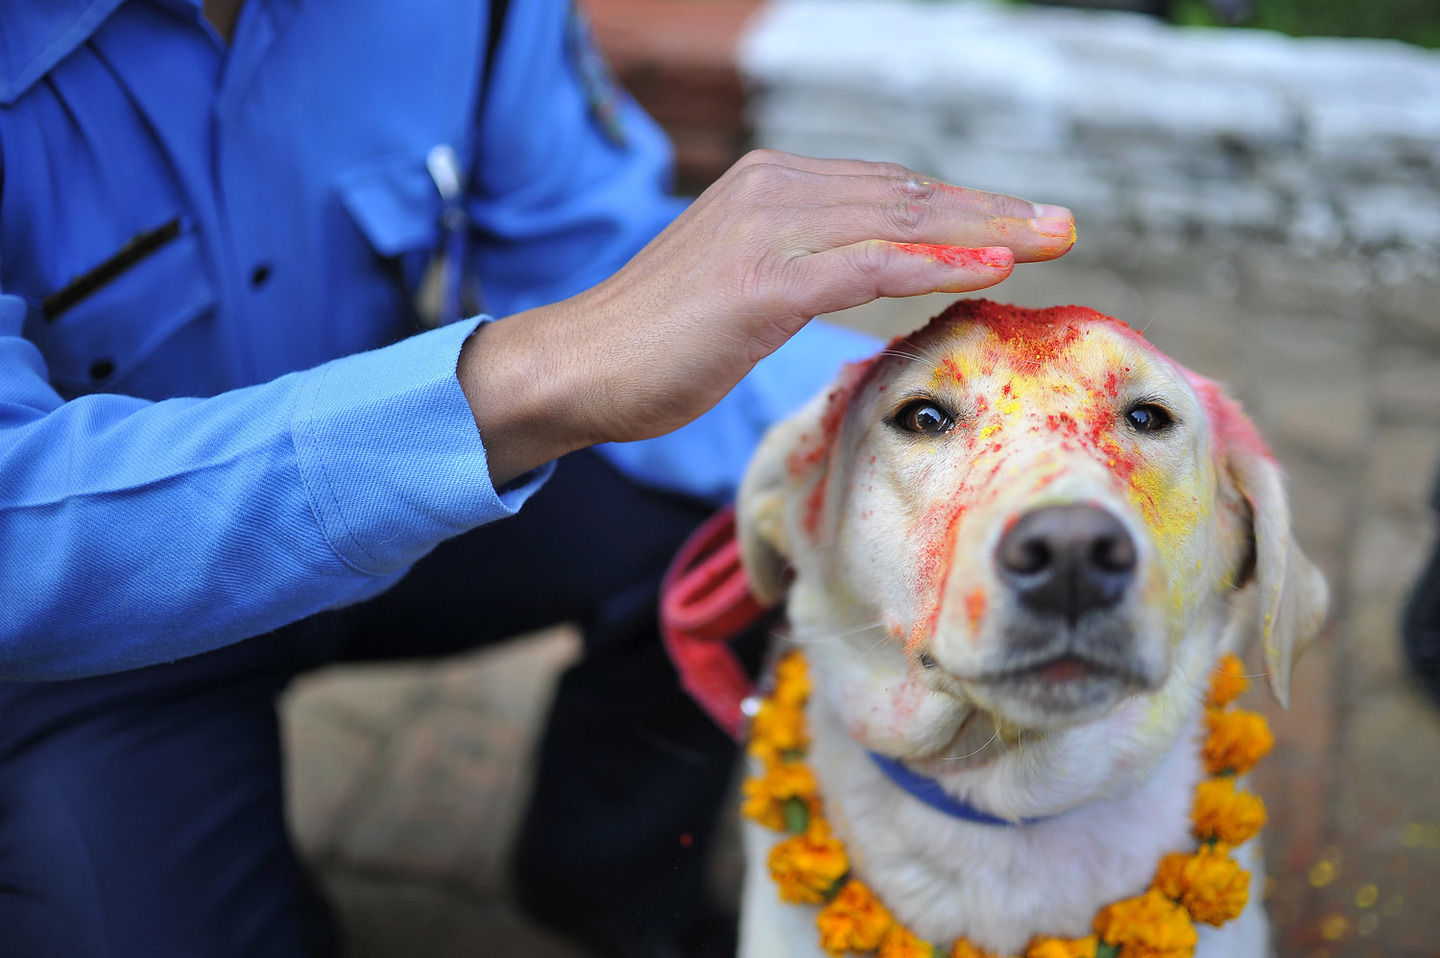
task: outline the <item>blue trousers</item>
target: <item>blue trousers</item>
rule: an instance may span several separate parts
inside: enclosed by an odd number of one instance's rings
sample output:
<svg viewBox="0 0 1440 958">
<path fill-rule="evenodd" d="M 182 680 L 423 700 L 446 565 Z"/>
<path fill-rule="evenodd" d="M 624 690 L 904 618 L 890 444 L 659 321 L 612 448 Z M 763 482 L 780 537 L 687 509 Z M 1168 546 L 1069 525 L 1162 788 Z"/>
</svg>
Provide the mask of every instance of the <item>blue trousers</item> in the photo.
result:
<svg viewBox="0 0 1440 958">
<path fill-rule="evenodd" d="M 329 613 L 196 658 L 127 673 L 59 683 L 0 683 L 0 955 L 135 958 L 316 955 L 334 948 L 324 923 L 312 922 L 314 898 L 286 830 L 275 697 L 296 674 L 331 661 L 443 655 L 561 621 L 577 621 L 584 630 L 586 655 L 562 677 L 538 759 L 537 784 L 516 852 L 516 883 L 521 899 L 542 920 L 587 941 L 603 954 L 700 954 L 704 949 L 703 861 L 733 761 L 733 746 L 681 692 L 655 633 L 657 583 L 670 556 L 708 510 L 697 503 L 637 488 L 589 452 L 570 456 L 520 514 L 442 544 L 391 591 L 364 605 Z"/>
</svg>

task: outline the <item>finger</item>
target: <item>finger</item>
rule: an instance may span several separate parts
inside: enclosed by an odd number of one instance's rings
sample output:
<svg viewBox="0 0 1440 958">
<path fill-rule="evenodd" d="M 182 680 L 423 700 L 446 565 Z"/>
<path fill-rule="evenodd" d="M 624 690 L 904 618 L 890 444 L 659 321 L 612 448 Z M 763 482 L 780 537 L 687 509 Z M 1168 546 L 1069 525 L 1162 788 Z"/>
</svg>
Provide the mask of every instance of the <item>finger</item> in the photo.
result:
<svg viewBox="0 0 1440 958">
<path fill-rule="evenodd" d="M 773 166 L 812 174 L 836 176 L 875 176 L 902 178 L 909 177 L 924 178 L 899 163 L 839 158 L 835 159 L 813 157 L 776 150 L 760 149 L 750 151 L 730 167 L 726 175 L 734 174 L 755 166 Z"/>
<path fill-rule="evenodd" d="M 1075 238 L 1073 215 L 1062 208 L 1049 208 L 1058 215 L 1038 216 L 1030 203 L 1013 197 L 949 187 L 938 182 L 888 175 L 829 174 L 768 163 L 753 163 L 736 176 L 729 189 L 716 194 L 709 212 L 731 219 L 742 232 L 755 227 L 772 236 L 787 237 L 805 253 L 876 239 L 973 247 L 1008 246 L 1020 262 L 1051 260 L 1070 250 Z"/>
<path fill-rule="evenodd" d="M 730 168 L 722 179 L 733 177 L 761 178 L 771 171 L 779 179 L 786 173 L 810 175 L 799 182 L 786 182 L 798 198 L 812 189 L 824 205 L 844 205 L 891 201 L 911 201 L 1005 217 L 1022 218 L 1072 216 L 1069 210 L 1060 206 L 1033 203 L 1015 196 L 956 186 L 893 163 L 838 159 L 820 159 L 770 150 L 759 150 L 749 153 Z"/>
<path fill-rule="evenodd" d="M 793 224 L 811 252 L 848 246 L 869 239 L 878 239 L 898 243 L 917 243 L 972 248 L 1003 246 L 1011 250 L 1017 262 L 1035 262 L 1054 259 L 1069 251 L 1075 242 L 1075 224 L 1071 215 L 1033 218 L 1008 217 L 901 202 L 884 206 L 849 208 L 841 216 L 830 210 L 802 213 Z"/>
<path fill-rule="evenodd" d="M 895 243 L 878 240 L 867 241 L 829 250 L 796 261 L 797 278 L 804 302 L 796 304 L 797 312 L 812 315 L 852 308 L 882 297 L 904 297 L 939 292 L 966 292 L 994 286 L 1012 273 L 1016 260 L 1011 250 L 1004 247 L 970 248 L 946 245 Z"/>
</svg>

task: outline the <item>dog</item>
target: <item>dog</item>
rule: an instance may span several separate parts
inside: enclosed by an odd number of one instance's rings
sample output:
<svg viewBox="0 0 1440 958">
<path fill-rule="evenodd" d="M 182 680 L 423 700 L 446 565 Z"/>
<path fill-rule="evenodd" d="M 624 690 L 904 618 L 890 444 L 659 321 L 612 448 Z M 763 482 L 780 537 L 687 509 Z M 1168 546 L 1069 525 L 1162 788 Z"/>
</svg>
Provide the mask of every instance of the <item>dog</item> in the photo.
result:
<svg viewBox="0 0 1440 958">
<path fill-rule="evenodd" d="M 904 926 L 946 955 L 958 937 L 994 955 L 1021 954 L 1037 936 L 1085 937 L 1105 904 L 1143 893 L 1166 852 L 1196 850 L 1190 822 L 1192 791 L 1204 774 L 1198 746 L 1205 692 L 1220 655 L 1258 633 L 1270 689 L 1286 705 L 1292 660 L 1321 627 L 1329 600 L 1325 579 L 1293 542 L 1282 472 L 1250 422 L 1217 384 L 1183 368 L 1119 320 L 1077 306 L 1030 310 L 965 299 L 870 360 L 847 368 L 834 386 L 767 434 L 746 473 L 737 502 L 737 536 L 749 588 L 765 603 L 785 602 L 792 645 L 803 651 L 814 684 L 807 708 L 809 757 L 830 826 L 846 846 L 851 868 Z M 765 862 L 780 835 L 746 821 L 741 958 L 817 957 L 816 907 L 781 903 Z M 1197 955 L 1243 958 L 1268 954 L 1268 926 L 1260 903 L 1263 869 L 1257 838 L 1233 852 L 1251 876 L 1249 901 L 1240 917 L 1217 929 L 1200 924 Z M 886 759 L 992 820 L 984 823 L 956 817 L 906 793 L 880 765 Z"/>
</svg>

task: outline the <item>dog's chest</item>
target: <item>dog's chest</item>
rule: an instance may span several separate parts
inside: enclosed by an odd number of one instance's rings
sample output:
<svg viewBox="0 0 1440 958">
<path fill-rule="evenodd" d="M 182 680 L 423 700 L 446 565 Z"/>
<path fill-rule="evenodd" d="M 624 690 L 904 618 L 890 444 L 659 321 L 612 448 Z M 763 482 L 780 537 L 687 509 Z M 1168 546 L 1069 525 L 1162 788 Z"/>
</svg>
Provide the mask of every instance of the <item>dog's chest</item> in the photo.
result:
<svg viewBox="0 0 1440 958">
<path fill-rule="evenodd" d="M 832 822 L 845 839 L 853 867 L 907 927 L 928 940 L 948 944 L 961 936 L 1000 955 L 1018 955 L 1038 933 L 1080 937 L 1089 933 L 1095 913 L 1108 902 L 1128 897 L 1147 886 L 1161 855 L 1188 845 L 1190 791 L 1199 773 L 1199 756 L 1183 748 L 1166 757 L 1143 785 L 1114 800 L 1089 804 L 1038 824 L 1016 827 L 981 825 L 950 818 L 901 793 L 820 711 L 811 711 L 815 737 L 811 753 Z M 747 864 L 740 958 L 821 957 L 815 920 L 819 908 L 781 903 L 766 867 L 769 851 L 782 836 L 747 821 L 743 829 Z M 1261 958 L 1267 951 L 1267 930 L 1259 898 L 1264 882 L 1257 841 L 1242 853 L 1253 875 L 1251 905 L 1240 919 L 1220 929 L 1200 927 L 1199 958 Z"/>
</svg>

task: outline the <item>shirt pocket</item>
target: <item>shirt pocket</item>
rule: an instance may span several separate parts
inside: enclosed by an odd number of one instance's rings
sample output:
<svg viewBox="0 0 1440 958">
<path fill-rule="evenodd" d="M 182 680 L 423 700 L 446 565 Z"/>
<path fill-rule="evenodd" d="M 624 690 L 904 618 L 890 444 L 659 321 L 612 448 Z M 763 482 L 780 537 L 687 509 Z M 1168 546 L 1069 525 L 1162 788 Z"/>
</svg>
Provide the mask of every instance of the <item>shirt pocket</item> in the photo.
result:
<svg viewBox="0 0 1440 958">
<path fill-rule="evenodd" d="M 378 267 L 400 286 L 401 300 L 397 305 L 418 329 L 435 325 L 443 274 L 439 268 L 443 262 L 442 225 L 448 210 L 426 161 L 434 150 L 381 157 L 346 172 L 337 184 L 341 202 L 377 260 Z M 451 246 L 450 251 L 464 260 L 464 249 Z M 460 184 L 457 178 L 455 204 L 458 213 Z M 457 226 L 464 232 L 463 216 Z"/>
<path fill-rule="evenodd" d="M 44 298 L 27 322 L 26 336 L 39 348 L 46 361 L 53 386 L 64 395 L 116 390 L 143 362 L 182 327 L 215 311 L 218 296 L 206 265 L 198 235 L 187 218 L 177 218 L 135 236 L 101 264 L 87 269 L 65 286 Z"/>
<path fill-rule="evenodd" d="M 443 205 L 439 192 L 427 169 L 425 152 L 383 157 L 347 171 L 340 179 L 338 186 L 341 202 L 375 253 L 384 258 L 396 258 L 411 253 L 429 253 L 436 246 Z"/>
</svg>

